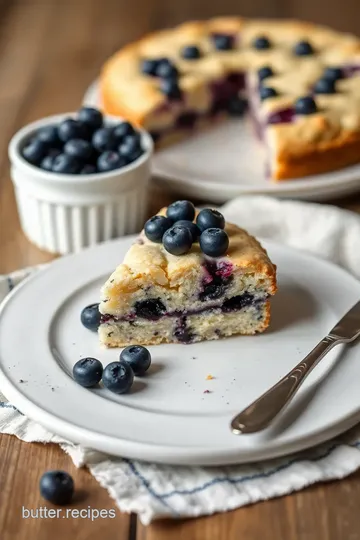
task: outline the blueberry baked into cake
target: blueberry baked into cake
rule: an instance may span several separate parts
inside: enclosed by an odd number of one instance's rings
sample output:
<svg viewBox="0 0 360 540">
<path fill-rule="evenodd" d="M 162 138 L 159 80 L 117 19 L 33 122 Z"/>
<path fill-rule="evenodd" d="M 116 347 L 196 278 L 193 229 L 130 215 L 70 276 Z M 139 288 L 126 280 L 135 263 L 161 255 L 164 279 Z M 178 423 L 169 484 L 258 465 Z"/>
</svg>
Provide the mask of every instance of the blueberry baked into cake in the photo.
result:
<svg viewBox="0 0 360 540">
<path fill-rule="evenodd" d="M 258 136 L 265 146 L 267 155 L 266 172 L 271 179 L 278 181 L 334 170 L 360 161 L 360 40 L 352 35 L 339 33 L 323 27 L 291 20 L 250 20 L 239 18 L 220 18 L 207 21 L 186 23 L 176 28 L 156 33 L 124 48 L 107 61 L 102 71 L 100 82 L 102 106 L 107 113 L 124 116 L 151 132 L 157 144 L 161 146 L 188 136 L 190 132 L 208 125 L 227 115 L 243 115 L 247 104 Z"/>
<path fill-rule="evenodd" d="M 269 297 L 276 293 L 276 269 L 257 240 L 235 225 L 225 222 L 224 217 L 217 210 L 207 209 L 197 212 L 190 201 L 177 201 L 146 222 L 144 229 L 138 239 L 127 252 L 123 262 L 113 273 L 102 288 L 102 298 L 99 308 L 101 315 L 99 334 L 101 342 L 109 347 L 124 346 L 131 344 L 158 344 L 163 342 L 192 343 L 204 340 L 211 340 L 238 334 L 253 334 L 264 331 L 269 326 L 270 312 Z"/>
</svg>

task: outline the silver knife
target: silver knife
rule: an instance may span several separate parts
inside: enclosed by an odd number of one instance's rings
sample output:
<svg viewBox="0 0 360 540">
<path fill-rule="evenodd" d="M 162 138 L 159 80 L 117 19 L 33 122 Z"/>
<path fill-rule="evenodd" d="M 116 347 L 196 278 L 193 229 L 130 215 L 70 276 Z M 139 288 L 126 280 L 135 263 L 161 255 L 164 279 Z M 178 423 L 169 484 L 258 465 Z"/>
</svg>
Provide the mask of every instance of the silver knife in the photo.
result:
<svg viewBox="0 0 360 540">
<path fill-rule="evenodd" d="M 360 336 L 360 303 L 358 301 L 334 327 L 327 336 L 323 338 L 307 356 L 276 384 L 263 394 L 240 413 L 234 417 L 231 423 L 232 432 L 237 435 L 242 434 L 258 432 L 269 426 L 269 425 L 293 397 L 309 374 L 318 364 L 325 355 L 336 345 L 346 343 L 350 343 Z"/>
</svg>

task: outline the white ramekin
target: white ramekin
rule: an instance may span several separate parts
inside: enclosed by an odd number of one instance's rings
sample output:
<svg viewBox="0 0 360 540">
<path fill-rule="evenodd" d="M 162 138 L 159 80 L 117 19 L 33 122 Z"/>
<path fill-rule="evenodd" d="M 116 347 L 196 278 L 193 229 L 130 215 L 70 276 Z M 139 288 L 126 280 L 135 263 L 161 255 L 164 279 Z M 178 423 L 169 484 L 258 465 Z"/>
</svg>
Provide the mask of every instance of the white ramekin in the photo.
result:
<svg viewBox="0 0 360 540">
<path fill-rule="evenodd" d="M 77 251 L 85 247 L 116 237 L 140 231 L 146 218 L 148 195 L 148 183 L 150 175 L 150 160 L 153 149 L 152 139 L 148 133 L 142 130 L 142 141 L 145 152 L 139 159 L 123 168 L 109 172 L 90 175 L 67 175 L 44 171 L 28 163 L 21 155 L 21 150 L 35 132 L 46 125 L 55 124 L 68 117 L 76 118 L 76 113 L 68 113 L 45 118 L 24 127 L 14 135 L 9 146 L 9 155 L 11 163 L 11 175 L 14 186 L 22 229 L 28 238 L 41 249 L 54 253 L 64 254 Z M 119 118 L 105 117 L 105 124 L 119 123 Z"/>
</svg>

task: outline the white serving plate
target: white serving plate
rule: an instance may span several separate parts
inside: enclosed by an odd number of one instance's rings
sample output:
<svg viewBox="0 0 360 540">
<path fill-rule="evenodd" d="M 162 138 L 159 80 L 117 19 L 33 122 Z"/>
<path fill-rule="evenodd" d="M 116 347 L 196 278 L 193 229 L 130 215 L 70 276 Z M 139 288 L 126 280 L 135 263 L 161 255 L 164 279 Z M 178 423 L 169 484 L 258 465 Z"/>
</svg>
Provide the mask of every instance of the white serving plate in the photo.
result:
<svg viewBox="0 0 360 540">
<path fill-rule="evenodd" d="M 273 183 L 266 179 L 264 173 L 264 152 L 253 133 L 248 121 L 239 119 L 227 121 L 197 135 L 189 136 L 188 140 L 178 143 L 156 153 L 153 159 L 153 174 L 157 183 L 167 189 L 191 198 L 197 198 L 217 203 L 223 203 L 237 196 L 248 194 L 255 195 L 270 195 L 283 198 L 321 201 L 351 194 L 360 191 L 360 164 L 330 173 L 313 176 L 277 183 Z M 97 82 L 95 81 L 88 89 L 84 97 L 84 104 L 98 106 L 100 102 Z"/>
<path fill-rule="evenodd" d="M 99 299 L 99 286 L 122 259 L 133 239 L 129 237 L 98 246 L 59 260 L 26 281 L 7 298 L 0 311 L 0 388 L 10 401 L 29 417 L 70 440 L 111 454 L 163 463 L 214 465 L 257 461 L 297 451 L 333 437 L 360 421 L 360 345 L 334 349 L 310 376 L 292 403 L 273 426 L 260 434 L 236 436 L 231 433 L 229 425 L 231 418 L 293 367 L 327 332 L 333 325 L 360 297 L 360 283 L 338 267 L 283 246 L 265 242 L 265 246 L 279 269 L 279 291 L 273 301 L 272 327 L 263 334 L 251 337 L 240 336 L 222 340 L 188 345 L 171 344 L 150 347 L 153 363 L 149 375 L 137 380 L 130 394 L 118 396 L 102 388 L 92 390 L 79 387 L 71 377 L 72 366 L 80 357 L 95 356 L 105 364 L 118 359 L 119 351 L 101 349 L 96 335 L 82 327 L 79 317 L 82 307 Z M 206 380 L 208 373 L 214 376 L 214 380 Z"/>
</svg>

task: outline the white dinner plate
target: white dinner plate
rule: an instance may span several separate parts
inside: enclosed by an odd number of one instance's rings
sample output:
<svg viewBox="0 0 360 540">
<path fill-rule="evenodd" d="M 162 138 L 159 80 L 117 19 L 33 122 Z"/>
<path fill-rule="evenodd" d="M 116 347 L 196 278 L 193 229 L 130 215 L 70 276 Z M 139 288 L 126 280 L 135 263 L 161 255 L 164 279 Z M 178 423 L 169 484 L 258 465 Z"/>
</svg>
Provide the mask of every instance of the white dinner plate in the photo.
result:
<svg viewBox="0 0 360 540">
<path fill-rule="evenodd" d="M 360 164 L 329 173 L 276 183 L 271 182 L 264 176 L 264 151 L 254 135 L 252 128 L 247 120 L 237 119 L 226 121 L 196 135 L 191 136 L 185 141 L 173 145 L 155 153 L 153 160 L 153 171 L 154 179 L 159 185 L 188 197 L 220 203 L 225 202 L 237 196 L 246 194 L 269 195 L 277 197 L 320 201 L 347 195 L 360 191 Z M 98 106 L 100 102 L 96 80 L 89 88 L 84 97 L 84 104 Z"/>
<path fill-rule="evenodd" d="M 150 347 L 152 366 L 147 376 L 137 379 L 130 394 L 117 396 L 103 388 L 87 389 L 80 387 L 72 378 L 72 367 L 79 358 L 88 356 L 97 357 L 105 364 L 118 359 L 119 349 L 101 349 L 96 335 L 81 326 L 80 313 L 83 307 L 98 300 L 100 286 L 123 257 L 133 239 L 125 238 L 60 259 L 25 282 L 10 295 L 3 305 L 0 314 L 0 388 L 10 401 L 26 415 L 70 440 L 111 454 L 163 463 L 192 464 L 231 464 L 265 459 L 300 450 L 337 435 L 360 420 L 360 345 L 334 349 L 311 374 L 294 400 L 272 427 L 259 434 L 236 436 L 231 433 L 229 425 L 231 418 L 293 367 L 330 329 L 334 324 L 360 297 L 360 283 L 338 267 L 283 246 L 265 242 L 265 246 L 279 270 L 279 291 L 272 301 L 272 322 L 269 330 L 258 336 L 243 336 L 189 345 L 173 344 Z M 209 374 L 215 378 L 207 380 Z"/>
</svg>

